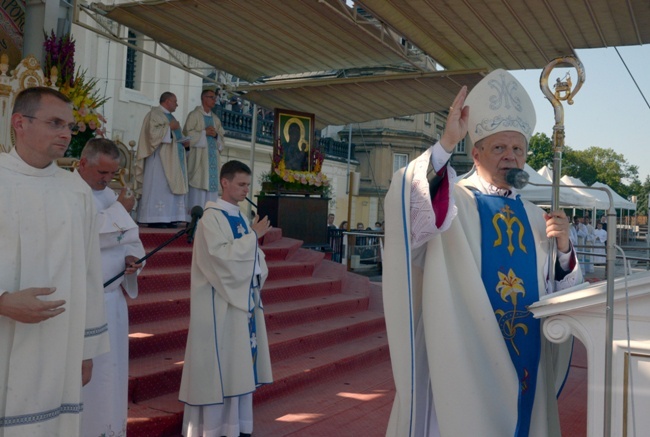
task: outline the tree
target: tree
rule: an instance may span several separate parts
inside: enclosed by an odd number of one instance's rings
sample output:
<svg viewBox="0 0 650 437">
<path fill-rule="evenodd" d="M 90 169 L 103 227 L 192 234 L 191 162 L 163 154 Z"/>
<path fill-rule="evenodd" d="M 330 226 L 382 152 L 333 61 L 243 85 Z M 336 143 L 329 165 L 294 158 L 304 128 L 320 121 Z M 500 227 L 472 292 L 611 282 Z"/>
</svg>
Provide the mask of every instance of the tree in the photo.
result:
<svg viewBox="0 0 650 437">
<path fill-rule="evenodd" d="M 533 169 L 538 170 L 547 165 L 551 167 L 554 155 L 552 144 L 552 140 L 544 133 L 537 132 L 531 138 L 529 144 L 529 154 L 527 162 Z"/>
<path fill-rule="evenodd" d="M 582 180 L 586 185 L 590 185 L 597 181 L 608 185 L 621 196 L 626 197 L 630 194 L 629 189 L 622 180 L 625 179 L 633 180 L 638 177 L 638 167 L 634 165 L 629 164 L 622 154 L 617 153 L 612 149 L 608 149 L 592 146 L 585 150 L 579 151 L 574 150 L 567 154 L 571 167 L 567 169 L 567 173 Z"/>
</svg>

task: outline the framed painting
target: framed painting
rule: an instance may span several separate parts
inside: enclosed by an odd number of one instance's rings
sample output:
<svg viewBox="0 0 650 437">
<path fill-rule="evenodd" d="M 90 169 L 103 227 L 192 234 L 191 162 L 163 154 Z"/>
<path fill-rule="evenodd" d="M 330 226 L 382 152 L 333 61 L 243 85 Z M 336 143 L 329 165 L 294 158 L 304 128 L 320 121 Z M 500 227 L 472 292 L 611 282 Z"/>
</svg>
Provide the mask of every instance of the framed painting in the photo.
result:
<svg viewBox="0 0 650 437">
<path fill-rule="evenodd" d="M 315 116 L 312 114 L 277 108 L 275 109 L 274 162 L 276 166 L 283 161 L 285 169 L 295 171 L 304 171 L 311 172 L 311 153 L 314 142 L 314 136 Z"/>
</svg>

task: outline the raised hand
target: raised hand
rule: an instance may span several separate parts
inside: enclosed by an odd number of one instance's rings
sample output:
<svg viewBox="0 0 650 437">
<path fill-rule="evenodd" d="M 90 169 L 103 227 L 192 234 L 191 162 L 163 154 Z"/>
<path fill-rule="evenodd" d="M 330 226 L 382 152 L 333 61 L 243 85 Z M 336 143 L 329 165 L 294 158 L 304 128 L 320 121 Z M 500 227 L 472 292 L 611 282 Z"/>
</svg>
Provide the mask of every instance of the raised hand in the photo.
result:
<svg viewBox="0 0 650 437">
<path fill-rule="evenodd" d="M 260 220 L 258 215 L 256 215 L 253 221 L 252 228 L 256 233 L 258 238 L 260 238 L 267 233 L 267 232 L 271 227 L 270 222 L 267 216 Z"/>
<path fill-rule="evenodd" d="M 466 136 L 468 129 L 468 119 L 470 107 L 464 105 L 468 91 L 466 86 L 463 86 L 455 98 L 451 106 L 450 106 L 445 129 L 440 142 L 443 148 L 449 153 L 451 153 L 459 142 Z"/>
</svg>

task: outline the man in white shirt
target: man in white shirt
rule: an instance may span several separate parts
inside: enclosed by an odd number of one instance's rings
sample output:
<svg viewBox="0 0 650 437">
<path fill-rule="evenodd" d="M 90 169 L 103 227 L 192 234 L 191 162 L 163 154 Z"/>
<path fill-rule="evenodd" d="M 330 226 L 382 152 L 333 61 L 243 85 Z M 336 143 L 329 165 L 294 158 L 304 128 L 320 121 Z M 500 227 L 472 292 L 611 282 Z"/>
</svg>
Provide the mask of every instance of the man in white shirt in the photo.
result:
<svg viewBox="0 0 650 437">
<path fill-rule="evenodd" d="M 120 158 L 118 148 L 112 140 L 95 138 L 88 141 L 82 152 L 77 173 L 92 189 L 96 207 L 104 283 L 124 271 L 124 275 L 104 288 L 104 301 L 110 339 L 110 351 L 95 358 L 92 381 L 83 389 L 84 410 L 82 416 L 83 436 L 126 435 L 128 400 L 128 310 L 124 290 L 133 298 L 138 297 L 137 274 L 142 265 L 135 262 L 146 254 L 139 238 L 138 227 L 130 215 L 136 199 L 125 186 L 118 196 L 108 185 L 119 170 Z"/>
</svg>

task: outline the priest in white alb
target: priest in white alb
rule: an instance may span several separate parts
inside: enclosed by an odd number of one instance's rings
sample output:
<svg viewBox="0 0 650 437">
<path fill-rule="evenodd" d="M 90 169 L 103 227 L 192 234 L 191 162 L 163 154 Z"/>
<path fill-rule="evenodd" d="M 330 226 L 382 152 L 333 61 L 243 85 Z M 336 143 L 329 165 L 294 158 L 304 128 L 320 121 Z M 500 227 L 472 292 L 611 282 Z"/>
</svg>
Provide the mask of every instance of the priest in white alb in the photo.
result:
<svg viewBox="0 0 650 437">
<path fill-rule="evenodd" d="M 130 215 L 136 199 L 125 186 L 118 196 L 108 185 L 120 169 L 120 157 L 118 149 L 113 141 L 102 138 L 93 138 L 84 146 L 76 173 L 92 188 L 96 207 L 104 284 L 123 271 L 123 276 L 104 287 L 104 299 L 110 339 L 110 351 L 95 358 L 93 369 L 93 380 L 83 388 L 84 410 L 82 414 L 82 435 L 88 437 L 111 436 L 126 436 L 128 401 L 128 310 L 124 291 L 133 299 L 138 295 L 137 274 L 142 265 L 135 262 L 146 254 L 139 238 L 138 227 Z"/>
<path fill-rule="evenodd" d="M 188 191 L 188 183 L 185 148 L 189 143 L 187 139 L 183 137 L 179 123 L 172 114 L 178 106 L 176 97 L 173 93 L 164 92 L 159 99 L 160 106 L 152 108 L 150 112 L 144 118 L 139 139 L 137 146 L 135 175 L 136 183 L 136 192 L 141 195 L 138 207 L 138 222 L 154 227 L 174 227 L 172 223 L 186 221 L 185 198 Z"/>
<path fill-rule="evenodd" d="M 526 308 L 553 288 L 562 289 L 582 282 L 582 275 L 569 238 L 569 223 L 563 211 L 548 213 L 519 197 L 506 178 L 510 169 L 523 168 L 535 122 L 535 112 L 530 98 L 517 79 L 502 69 L 488 74 L 469 94 L 463 86 L 450 108 L 442 139 L 394 175 L 386 200 L 386 230 L 384 263 L 393 267 L 384 274 L 383 300 L 396 393 L 386 436 L 454 436 L 560 436 L 556 396 L 568 368 L 568 349 L 549 344 L 540 329 L 540 322 Z M 457 143 L 468 133 L 475 172 L 454 186 L 455 172 L 448 162 Z M 550 247 L 550 237 L 556 237 L 559 255 L 553 279 L 548 273 L 547 257 Z"/>
<path fill-rule="evenodd" d="M 186 404 L 183 421 L 183 436 L 188 437 L 219 436 L 231 437 L 250 436 L 253 430 L 252 396 L 258 386 L 272 382 L 270 355 L 260 291 L 268 274 L 264 254 L 258 246 L 258 239 L 264 236 L 270 227 L 267 216 L 260 220 L 256 217 L 252 225 L 239 209 L 239 202 L 244 201 L 250 189 L 251 171 L 247 165 L 238 161 L 229 161 L 221 168 L 220 181 L 223 196 L 216 202 L 208 202 L 196 230 L 191 269 L 191 315 L 179 399 Z"/>
<path fill-rule="evenodd" d="M 16 97 L 11 121 L 16 137 L 16 146 L 10 152 L 0 154 L 0 196 L 2 203 L 0 210 L 0 291 L 0 437 L 25 437 L 80 436 L 80 418 L 83 407 L 81 396 L 82 386 L 92 378 L 92 359 L 108 351 L 109 343 L 104 311 L 100 253 L 93 198 L 90 188 L 74 174 L 58 167 L 54 161 L 64 155 L 76 125 L 69 98 L 50 88 L 35 87 L 24 90 Z"/>
<path fill-rule="evenodd" d="M 215 105 L 216 95 L 212 89 L 204 89 L 201 94 L 201 105 L 196 107 L 188 116 L 183 130 L 184 134 L 190 138 L 190 145 L 188 161 L 189 192 L 187 198 L 188 217 L 192 207 L 197 205 L 203 207 L 209 201 L 214 202 L 218 201 L 219 177 L 218 173 L 219 167 L 218 156 L 224 148 L 225 132 L 219 119 L 212 109 Z"/>
</svg>

